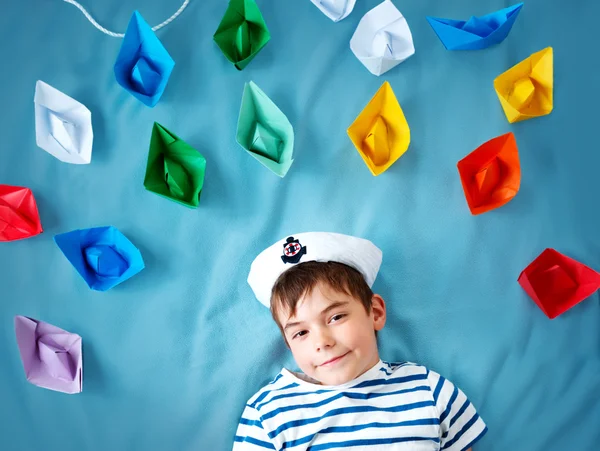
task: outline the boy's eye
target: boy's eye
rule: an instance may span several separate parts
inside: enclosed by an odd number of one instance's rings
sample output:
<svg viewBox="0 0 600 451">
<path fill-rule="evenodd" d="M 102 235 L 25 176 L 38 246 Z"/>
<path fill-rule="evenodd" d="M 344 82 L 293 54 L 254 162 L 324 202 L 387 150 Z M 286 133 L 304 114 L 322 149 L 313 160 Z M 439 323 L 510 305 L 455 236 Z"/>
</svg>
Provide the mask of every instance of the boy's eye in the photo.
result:
<svg viewBox="0 0 600 451">
<path fill-rule="evenodd" d="M 300 331 L 293 335 L 292 339 L 296 339 L 295 338 L 304 336 L 307 332 L 308 331 L 303 330 L 301 331 Z"/>
<path fill-rule="evenodd" d="M 336 314 L 338 315 L 334 315 L 330 320 L 330 322 L 334 322 L 338 321 L 347 315 L 343 314 Z"/>
</svg>

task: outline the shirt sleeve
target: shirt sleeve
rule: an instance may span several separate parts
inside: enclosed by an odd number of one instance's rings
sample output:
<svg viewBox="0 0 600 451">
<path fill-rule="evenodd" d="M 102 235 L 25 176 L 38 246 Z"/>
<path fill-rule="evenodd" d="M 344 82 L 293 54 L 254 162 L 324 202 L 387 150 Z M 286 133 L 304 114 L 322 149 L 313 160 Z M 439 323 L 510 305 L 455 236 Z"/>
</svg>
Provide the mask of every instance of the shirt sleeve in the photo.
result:
<svg viewBox="0 0 600 451">
<path fill-rule="evenodd" d="M 463 392 L 451 382 L 433 371 L 428 370 L 428 381 L 431 388 L 435 405 L 439 415 L 441 429 L 440 446 L 442 451 L 463 451 L 468 449 L 487 432 L 487 427 Z"/>
<path fill-rule="evenodd" d="M 246 405 L 238 426 L 235 437 L 233 447 L 233 451 L 257 451 L 274 450 L 276 449 L 269 438 L 267 433 L 263 427 L 258 411 L 253 407 Z"/>
</svg>

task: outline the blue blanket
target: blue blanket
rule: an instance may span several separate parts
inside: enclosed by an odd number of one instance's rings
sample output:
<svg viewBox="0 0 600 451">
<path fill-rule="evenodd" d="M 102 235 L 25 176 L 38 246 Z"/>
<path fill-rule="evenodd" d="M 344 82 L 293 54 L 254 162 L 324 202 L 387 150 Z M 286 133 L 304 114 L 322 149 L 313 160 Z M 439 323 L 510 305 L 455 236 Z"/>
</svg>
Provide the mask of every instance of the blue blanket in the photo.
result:
<svg viewBox="0 0 600 451">
<path fill-rule="evenodd" d="M 351 16 L 335 24 L 307 0 L 257 0 L 273 39 L 241 73 L 226 60 L 212 38 L 228 2 L 193 0 L 181 16 L 157 34 L 177 64 L 161 101 L 151 110 L 118 86 L 111 70 L 121 42 L 94 29 L 77 9 L 58 0 L 6 4 L 0 17 L 0 97 L 3 111 L 0 123 L 0 183 L 31 187 L 38 202 L 44 233 L 28 240 L 0 244 L 0 450 L 228 450 L 246 400 L 284 366 L 296 368 L 267 310 L 254 299 L 246 278 L 251 261 L 262 248 L 293 232 L 319 230 L 366 236 L 384 250 L 383 266 L 374 287 L 388 302 L 389 320 L 380 337 L 382 359 L 392 361 L 407 360 L 423 363 L 454 381 L 469 395 L 490 428 L 476 449 L 491 451 L 592 451 L 600 444 L 600 307 L 598 293 L 551 322 L 516 283 L 520 271 L 548 246 L 600 270 L 600 244 L 598 119 L 600 63 L 596 28 L 600 2 L 527 0 L 506 42 L 478 52 L 447 52 L 424 16 L 466 19 L 511 5 L 508 1 L 394 1 L 411 26 L 417 54 L 381 77 L 372 76 L 350 51 L 348 42 L 359 20 L 379 0 L 359 0 Z M 83 336 L 84 378 L 82 394 L 68 395 L 35 387 L 26 381 L 14 337 L 13 316 L 19 314 L 42 320 Z M 147 268 L 133 278 L 105 293 L 91 291 L 54 244 L 53 235 L 71 230 L 104 225 L 117 226 L 142 252 Z M 519 147 L 523 175 L 520 193 L 503 208 L 473 218 L 469 213 L 456 168 L 456 162 L 488 139 L 513 130 Z M 95 139 L 91 166 L 65 165 L 35 146 L 33 92 L 40 78 L 91 108 Z M 198 149 L 207 159 L 206 183 L 198 210 L 189 209 L 144 190 L 143 181 L 152 125 L 156 120 Z M 235 130 L 244 82 L 254 80 L 289 118 L 295 129 L 295 161 L 284 180 L 269 172 L 236 143 Z M 411 148 L 384 174 L 373 178 L 346 135 L 346 129 L 385 80 L 390 81 L 411 128 Z M 555 52 L 555 110 L 549 116 L 509 125 L 493 89 L 494 77 L 531 54 L 549 45 Z M 100 24 L 122 32 L 136 7 L 151 26 L 161 22 L 178 7 L 177 1 L 105 0 L 85 3 Z"/>
</svg>

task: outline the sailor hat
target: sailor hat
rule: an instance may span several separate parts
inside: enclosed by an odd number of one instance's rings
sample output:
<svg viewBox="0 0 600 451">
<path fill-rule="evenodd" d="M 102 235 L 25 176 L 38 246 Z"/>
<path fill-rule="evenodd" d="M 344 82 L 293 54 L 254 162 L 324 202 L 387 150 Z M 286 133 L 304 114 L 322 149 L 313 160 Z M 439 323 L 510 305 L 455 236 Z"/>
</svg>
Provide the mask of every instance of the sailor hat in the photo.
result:
<svg viewBox="0 0 600 451">
<path fill-rule="evenodd" d="M 338 262 L 353 267 L 361 273 L 369 287 L 372 287 L 378 273 L 382 260 L 382 251 L 369 240 L 341 234 L 324 232 L 310 232 L 291 235 L 275 243 L 260 253 L 252 263 L 248 278 L 248 282 L 258 300 L 269 309 L 272 288 L 280 275 L 288 269 L 300 263 L 311 261 L 326 262 Z"/>
</svg>

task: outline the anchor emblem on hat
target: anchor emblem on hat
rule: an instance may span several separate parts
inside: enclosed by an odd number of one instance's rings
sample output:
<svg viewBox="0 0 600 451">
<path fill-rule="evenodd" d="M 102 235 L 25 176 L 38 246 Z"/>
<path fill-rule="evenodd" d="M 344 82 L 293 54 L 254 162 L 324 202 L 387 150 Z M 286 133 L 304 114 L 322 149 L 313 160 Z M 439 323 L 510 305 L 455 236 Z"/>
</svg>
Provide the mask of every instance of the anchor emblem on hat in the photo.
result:
<svg viewBox="0 0 600 451">
<path fill-rule="evenodd" d="M 288 237 L 283 245 L 283 254 L 281 258 L 284 263 L 289 263 L 294 264 L 299 262 L 302 256 L 306 254 L 307 252 L 306 246 L 302 246 L 298 239 L 294 239 L 294 237 Z"/>
</svg>

